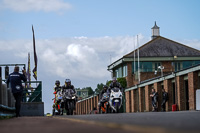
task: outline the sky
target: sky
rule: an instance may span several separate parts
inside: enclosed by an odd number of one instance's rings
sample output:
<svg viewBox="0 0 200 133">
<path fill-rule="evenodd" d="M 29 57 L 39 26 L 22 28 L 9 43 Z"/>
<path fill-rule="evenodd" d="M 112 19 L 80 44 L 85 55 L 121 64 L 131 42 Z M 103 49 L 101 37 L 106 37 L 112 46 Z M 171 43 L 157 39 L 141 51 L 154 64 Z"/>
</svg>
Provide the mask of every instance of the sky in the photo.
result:
<svg viewBox="0 0 200 133">
<path fill-rule="evenodd" d="M 36 43 L 36 50 L 38 58 L 38 80 L 43 82 L 43 89 L 42 96 L 45 107 L 45 113 L 51 112 L 53 101 L 53 88 L 56 80 L 60 80 L 63 86 L 65 78 L 71 79 L 72 83 L 76 88 L 91 87 L 95 90 L 98 83 L 106 83 L 106 81 L 111 79 L 111 73 L 107 71 L 107 67 L 110 63 L 115 61 L 124 55 L 134 50 L 134 46 L 137 34 L 139 37 L 139 44 L 140 46 L 151 40 L 151 29 L 154 25 L 155 21 L 160 28 L 160 35 L 162 36 L 200 50 L 200 0 L 169 0 L 165 1 L 161 0 L 0 0 L 0 64 L 17 64 L 21 63 L 27 65 L 28 61 L 28 51 L 31 55 L 31 69 L 35 68 L 34 67 L 32 33 L 32 25 L 34 26 Z"/>
</svg>

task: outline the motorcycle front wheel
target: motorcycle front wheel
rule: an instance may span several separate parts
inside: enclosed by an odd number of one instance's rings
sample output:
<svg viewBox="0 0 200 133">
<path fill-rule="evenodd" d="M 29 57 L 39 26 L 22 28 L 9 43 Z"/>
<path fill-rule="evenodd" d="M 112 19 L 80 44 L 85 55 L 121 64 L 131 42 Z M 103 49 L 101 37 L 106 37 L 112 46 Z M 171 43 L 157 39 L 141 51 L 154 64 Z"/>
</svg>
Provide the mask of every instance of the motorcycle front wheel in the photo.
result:
<svg viewBox="0 0 200 133">
<path fill-rule="evenodd" d="M 116 113 L 119 113 L 119 103 L 117 101 L 115 104 Z"/>
</svg>

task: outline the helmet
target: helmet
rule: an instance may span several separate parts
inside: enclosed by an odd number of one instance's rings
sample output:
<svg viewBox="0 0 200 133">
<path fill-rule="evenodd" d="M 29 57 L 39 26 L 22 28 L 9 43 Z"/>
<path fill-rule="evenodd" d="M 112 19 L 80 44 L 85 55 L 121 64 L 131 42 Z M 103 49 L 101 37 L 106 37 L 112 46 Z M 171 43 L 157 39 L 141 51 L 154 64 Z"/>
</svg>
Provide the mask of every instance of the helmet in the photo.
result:
<svg viewBox="0 0 200 133">
<path fill-rule="evenodd" d="M 66 79 L 65 81 L 65 85 L 70 86 L 71 84 L 71 80 L 70 79 Z"/>
<path fill-rule="evenodd" d="M 103 85 L 103 89 L 104 88 L 108 89 L 108 86 L 107 85 Z"/>
<path fill-rule="evenodd" d="M 57 80 L 55 82 L 56 86 L 58 83 L 60 86 L 60 82 L 61 81 Z"/>
<path fill-rule="evenodd" d="M 70 79 L 66 79 L 65 82 L 68 83 L 72 81 Z"/>
<path fill-rule="evenodd" d="M 116 77 L 113 77 L 113 82 L 116 82 L 117 81 Z"/>
</svg>

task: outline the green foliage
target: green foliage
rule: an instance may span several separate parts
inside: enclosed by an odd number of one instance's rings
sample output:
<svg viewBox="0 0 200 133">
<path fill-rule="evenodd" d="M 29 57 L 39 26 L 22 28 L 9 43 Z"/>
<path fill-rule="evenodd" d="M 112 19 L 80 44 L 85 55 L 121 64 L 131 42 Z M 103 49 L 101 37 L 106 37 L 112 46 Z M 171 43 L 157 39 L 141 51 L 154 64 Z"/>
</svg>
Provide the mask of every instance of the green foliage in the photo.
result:
<svg viewBox="0 0 200 133">
<path fill-rule="evenodd" d="M 112 81 L 112 80 L 108 81 L 107 80 L 106 85 L 108 86 L 109 88 L 109 86 Z"/>
<path fill-rule="evenodd" d="M 84 87 L 86 88 L 82 88 L 82 90 L 88 90 L 88 94 L 89 96 L 94 94 L 94 92 L 92 88 L 90 87 Z"/>
<path fill-rule="evenodd" d="M 117 81 L 121 84 L 122 88 L 126 88 L 127 86 L 126 78 L 117 78 Z M 107 81 L 106 85 L 109 86 L 112 81 L 112 80 L 108 81 Z"/>
<path fill-rule="evenodd" d="M 126 88 L 127 86 L 126 78 L 117 78 L 117 81 L 121 84 L 122 88 Z"/>
<path fill-rule="evenodd" d="M 95 93 L 99 94 L 103 88 L 103 85 L 105 84 L 101 83 L 99 84 L 97 84 L 97 88 L 95 89 Z"/>
</svg>

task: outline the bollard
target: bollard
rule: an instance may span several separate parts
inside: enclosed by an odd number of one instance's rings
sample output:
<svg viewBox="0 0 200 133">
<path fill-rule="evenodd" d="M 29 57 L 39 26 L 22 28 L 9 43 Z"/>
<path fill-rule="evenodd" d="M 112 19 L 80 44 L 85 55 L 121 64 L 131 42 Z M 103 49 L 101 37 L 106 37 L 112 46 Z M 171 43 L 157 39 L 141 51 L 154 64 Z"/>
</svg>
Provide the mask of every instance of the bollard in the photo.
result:
<svg viewBox="0 0 200 133">
<path fill-rule="evenodd" d="M 3 96 L 2 91 L 2 78 L 0 76 L 0 104 L 2 104 L 2 100 Z"/>
<path fill-rule="evenodd" d="M 11 107 L 11 99 L 12 101 L 11 96 L 11 91 L 8 87 L 7 92 L 7 97 L 8 95 L 7 99 L 8 103 L 8 107 Z"/>
<path fill-rule="evenodd" d="M 2 84 L 2 88 L 3 92 L 2 90 L 3 94 L 3 98 L 2 96 L 3 100 L 2 99 L 3 102 L 2 103 L 4 104 L 2 105 L 8 106 L 8 100 L 7 89 L 7 85 L 6 84 Z"/>
</svg>

